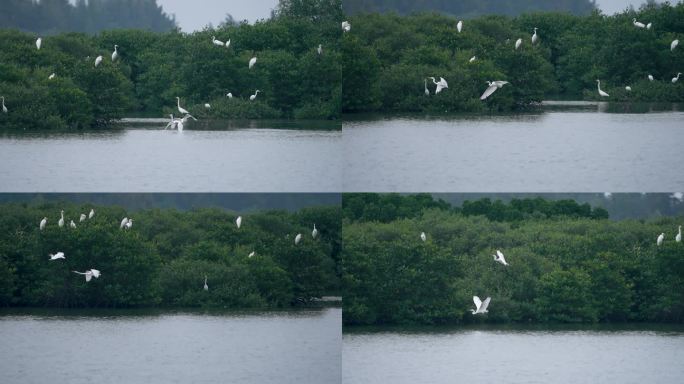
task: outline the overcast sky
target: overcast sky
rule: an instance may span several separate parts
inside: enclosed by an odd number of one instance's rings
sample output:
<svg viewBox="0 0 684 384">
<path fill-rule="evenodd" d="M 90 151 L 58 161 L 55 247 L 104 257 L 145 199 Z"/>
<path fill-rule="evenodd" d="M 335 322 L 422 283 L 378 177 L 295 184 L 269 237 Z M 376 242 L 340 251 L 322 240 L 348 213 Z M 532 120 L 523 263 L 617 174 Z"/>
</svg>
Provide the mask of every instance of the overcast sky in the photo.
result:
<svg viewBox="0 0 684 384">
<path fill-rule="evenodd" d="M 269 17 L 272 9 L 278 4 L 278 0 L 157 0 L 167 14 L 175 14 L 176 20 L 179 25 L 184 32 L 191 32 L 196 30 L 200 30 L 209 23 L 216 26 L 225 19 L 226 14 L 230 13 L 236 20 L 240 21 L 245 19 L 252 23 L 256 20 Z"/>
<path fill-rule="evenodd" d="M 602 9 L 603 13 L 609 15 L 617 12 L 622 11 L 631 5 L 633 5 L 636 10 L 641 4 L 645 3 L 645 0 L 637 0 L 639 1 L 631 0 L 597 0 L 597 5 Z M 676 1 L 671 1 L 672 3 L 676 3 Z"/>
</svg>

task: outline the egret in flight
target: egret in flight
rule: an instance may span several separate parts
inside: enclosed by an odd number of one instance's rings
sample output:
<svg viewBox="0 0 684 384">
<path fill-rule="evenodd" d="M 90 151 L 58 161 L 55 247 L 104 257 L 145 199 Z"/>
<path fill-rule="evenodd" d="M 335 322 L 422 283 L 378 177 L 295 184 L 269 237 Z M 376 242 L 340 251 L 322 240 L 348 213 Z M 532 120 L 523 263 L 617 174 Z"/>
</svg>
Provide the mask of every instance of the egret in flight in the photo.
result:
<svg viewBox="0 0 684 384">
<path fill-rule="evenodd" d="M 503 253 L 499 250 L 497 250 L 496 253 L 496 255 L 493 255 L 495 261 L 500 263 L 505 266 L 507 266 L 509 265 L 506 261 Z"/>
<path fill-rule="evenodd" d="M 92 219 L 94 217 L 95 213 L 94 209 L 91 209 L 88 216 L 88 219 Z"/>
<path fill-rule="evenodd" d="M 92 278 L 92 277 L 99 278 L 100 276 L 100 271 L 96 269 L 90 269 L 85 272 L 71 271 L 77 274 L 84 275 L 85 277 L 86 282 L 90 282 Z"/>
<path fill-rule="evenodd" d="M 249 99 L 251 100 L 249 101 L 254 101 L 257 97 L 257 96 L 260 91 L 261 90 L 256 90 L 255 94 L 251 95 Z"/>
<path fill-rule="evenodd" d="M 537 29 L 539 29 L 535 27 L 534 30 L 534 34 L 532 36 L 531 41 L 533 45 L 537 43 L 539 39 L 538 35 L 537 34 Z"/>
<path fill-rule="evenodd" d="M 63 252 L 58 252 L 54 254 L 49 254 L 49 260 L 52 261 L 60 259 L 65 259 L 65 256 Z"/>
<path fill-rule="evenodd" d="M 315 222 L 313 228 L 313 229 L 311 234 L 314 239 L 316 238 L 318 234 L 318 230 L 316 229 Z"/>
<path fill-rule="evenodd" d="M 47 217 L 45 217 L 40 221 L 39 228 L 41 230 L 43 230 L 45 227 L 47 223 Z"/>
<path fill-rule="evenodd" d="M 251 68 L 256 64 L 257 60 L 257 57 L 252 57 L 249 62 L 249 69 L 253 69 Z"/>
<path fill-rule="evenodd" d="M 225 43 L 222 41 L 216 39 L 215 36 L 212 36 L 212 41 L 214 45 L 219 46 L 225 46 Z"/>
<path fill-rule="evenodd" d="M 657 246 L 661 246 L 664 240 L 665 235 L 666 234 L 662 233 L 658 236 L 657 241 Z"/>
<path fill-rule="evenodd" d="M 42 38 L 38 37 L 35 43 L 35 44 L 37 48 L 37 50 L 40 50 L 42 45 Z"/>
<path fill-rule="evenodd" d="M 672 80 L 671 80 L 674 85 L 679 79 L 681 74 L 682 73 L 678 73 L 676 77 L 672 78 Z"/>
<path fill-rule="evenodd" d="M 189 114 L 189 112 L 185 109 L 180 106 L 180 99 L 179 97 L 175 97 L 177 98 L 177 107 L 178 111 L 182 114 Z"/>
<path fill-rule="evenodd" d="M 1 97 L 2 101 L 2 109 L 3 113 L 8 113 L 8 110 L 6 106 L 5 105 L 5 100 L 4 96 Z"/>
<path fill-rule="evenodd" d="M 487 297 L 484 301 L 484 302 L 477 296 L 473 296 L 473 300 L 476 307 L 475 309 L 471 309 L 472 314 L 474 315 L 478 314 L 482 314 L 489 313 L 487 309 L 489 304 L 491 300 L 491 297 Z"/>
<path fill-rule="evenodd" d="M 457 24 L 457 29 L 458 33 L 461 33 L 463 25 L 463 21 L 461 20 L 459 20 Z"/>
<path fill-rule="evenodd" d="M 208 291 L 207 279 L 207 275 L 205 275 L 205 277 L 203 289 L 206 291 Z"/>
<path fill-rule="evenodd" d="M 61 211 L 61 217 L 59 221 L 58 220 L 58 225 L 59 227 L 63 227 L 64 225 L 64 213 L 63 215 L 64 211 L 62 209 Z"/>
<path fill-rule="evenodd" d="M 299 244 L 299 241 L 300 243 L 302 237 L 301 233 L 298 233 L 295 238 L 294 241 L 295 245 Z"/>
<path fill-rule="evenodd" d="M 165 130 L 170 128 L 175 130 L 182 131 L 183 129 L 183 124 L 181 120 L 182 119 L 174 119 L 174 118 L 173 114 L 168 115 L 170 116 L 171 121 L 166 125 Z"/>
<path fill-rule="evenodd" d="M 118 58 L 119 57 L 118 50 L 118 45 L 114 45 L 114 51 L 111 56 L 112 62 L 115 62 Z"/>
<path fill-rule="evenodd" d="M 681 224 L 678 228 L 678 233 L 675 238 L 675 239 L 677 243 L 681 242 L 682 238 L 682 229 Z"/>
<path fill-rule="evenodd" d="M 679 41 L 680 40 L 677 39 L 673 40 L 670 47 L 672 52 L 673 50 L 674 52 L 674 49 L 679 45 Z"/>
<path fill-rule="evenodd" d="M 69 228 L 75 229 L 77 227 L 74 221 L 72 220 L 71 219 L 69 226 L 71 227 Z"/>
<path fill-rule="evenodd" d="M 427 77 L 431 79 L 436 86 L 436 89 L 435 94 L 436 94 L 440 93 L 443 89 L 448 88 L 448 84 L 446 80 L 444 78 L 440 77 L 440 81 L 438 83 L 434 77 Z"/>
<path fill-rule="evenodd" d="M 516 40 L 515 45 L 515 50 L 518 50 L 522 44 L 523 41 L 522 38 L 520 38 Z"/>
<path fill-rule="evenodd" d="M 497 90 L 503 87 L 505 85 L 510 83 L 506 81 L 487 81 L 488 87 L 485 91 L 481 96 L 480 98 L 481 100 L 485 100 L 490 96 Z"/>
<path fill-rule="evenodd" d="M 645 28 L 645 24 L 644 24 L 640 22 L 639 23 L 635 17 L 633 20 L 633 25 L 638 28 Z"/>
<path fill-rule="evenodd" d="M 425 242 L 427 238 L 425 233 L 423 232 L 421 232 L 420 237 L 420 239 L 424 242 Z"/>
<path fill-rule="evenodd" d="M 242 221 L 242 217 L 240 216 L 238 216 L 235 221 L 235 223 L 238 229 L 240 229 Z"/>
<path fill-rule="evenodd" d="M 81 214 L 79 218 L 79 222 L 81 222 L 85 221 L 87 217 L 86 214 Z"/>
<path fill-rule="evenodd" d="M 609 94 L 601 90 L 600 84 L 600 80 L 598 78 L 597 80 L 598 88 L 598 92 L 601 97 L 609 97 Z"/>
<path fill-rule="evenodd" d="M 98 67 L 103 60 L 103 58 L 100 54 L 100 56 L 96 56 L 98 57 L 95 59 L 95 67 Z"/>
<path fill-rule="evenodd" d="M 351 26 L 349 22 L 347 21 L 343 21 L 342 24 L 342 28 L 343 32 L 350 32 L 351 28 Z"/>
</svg>

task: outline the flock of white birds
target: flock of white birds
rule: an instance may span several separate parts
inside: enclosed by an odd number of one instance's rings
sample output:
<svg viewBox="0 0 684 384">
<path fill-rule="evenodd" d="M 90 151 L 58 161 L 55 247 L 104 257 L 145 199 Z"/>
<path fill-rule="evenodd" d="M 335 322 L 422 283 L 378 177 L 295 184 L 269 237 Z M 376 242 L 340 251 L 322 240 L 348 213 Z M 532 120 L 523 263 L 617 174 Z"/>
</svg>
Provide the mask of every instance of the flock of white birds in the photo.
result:
<svg viewBox="0 0 684 384">
<path fill-rule="evenodd" d="M 91 268 L 84 272 L 72 271 L 77 274 L 84 275 L 86 282 L 90 282 L 93 277 L 99 278 L 101 274 L 100 270 Z M 118 225 L 121 230 L 130 230 L 133 225 L 133 219 L 125 216 Z M 64 252 L 59 251 L 57 252 L 48 254 L 49 261 L 61 260 L 65 260 L 66 256 Z M 79 222 L 83 222 L 92 219 L 96 213 L 92 208 L 88 214 L 80 214 Z M 48 218 L 44 217 L 39 224 L 39 230 L 42 231 L 47 227 Z M 61 210 L 58 225 L 61 229 L 65 224 L 64 211 Z M 314 222 L 311 234 L 313 240 L 317 238 L 319 233 Z M 235 221 L 237 229 L 241 228 L 243 219 L 242 216 L 238 216 Z M 294 244 L 297 245 L 302 241 L 302 234 L 298 233 L 294 239 Z M 207 276 L 205 275 L 203 290 L 208 290 L 207 280 Z M 69 227 L 76 230 L 77 226 L 71 219 Z M 253 258 L 256 254 L 255 250 L 248 254 L 248 258 Z"/>
</svg>

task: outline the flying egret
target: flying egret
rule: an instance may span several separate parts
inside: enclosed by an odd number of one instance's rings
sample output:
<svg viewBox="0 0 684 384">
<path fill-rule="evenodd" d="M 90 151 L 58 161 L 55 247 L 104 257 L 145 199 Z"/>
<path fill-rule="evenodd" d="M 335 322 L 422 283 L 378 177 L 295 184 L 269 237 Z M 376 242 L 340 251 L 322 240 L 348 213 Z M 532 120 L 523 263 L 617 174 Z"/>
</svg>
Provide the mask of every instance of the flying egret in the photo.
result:
<svg viewBox="0 0 684 384">
<path fill-rule="evenodd" d="M 85 277 L 86 282 L 90 282 L 92 278 L 92 277 L 99 278 L 100 276 L 100 271 L 95 269 L 90 269 L 85 272 L 71 271 L 77 274 L 84 275 Z"/>
<path fill-rule="evenodd" d="M 131 229 L 133 224 L 133 220 L 134 219 L 130 218 L 125 225 L 126 230 L 127 229 Z"/>
<path fill-rule="evenodd" d="M 238 229 L 240 229 L 242 221 L 242 217 L 240 216 L 238 216 L 235 221 L 235 223 Z"/>
<path fill-rule="evenodd" d="M 318 234 L 318 230 L 316 229 L 315 222 L 313 228 L 313 229 L 311 234 L 314 239 L 316 238 Z"/>
<path fill-rule="evenodd" d="M 256 90 L 255 94 L 250 96 L 250 101 L 254 101 L 255 100 L 257 96 L 260 91 L 258 90 Z"/>
<path fill-rule="evenodd" d="M 343 32 L 350 32 L 351 28 L 351 24 L 347 21 L 344 21 L 341 23 Z"/>
<path fill-rule="evenodd" d="M 649 81 L 654 81 L 654 77 L 650 74 L 648 76 Z"/>
<path fill-rule="evenodd" d="M 205 275 L 205 277 L 203 289 L 206 291 L 208 291 L 207 279 L 207 275 Z"/>
<path fill-rule="evenodd" d="M 299 241 L 300 243 L 302 237 L 301 233 L 298 233 L 295 238 L 294 241 L 295 245 L 299 244 Z"/>
<path fill-rule="evenodd" d="M 256 64 L 257 60 L 257 57 L 252 57 L 249 62 L 249 69 L 253 69 L 251 68 Z"/>
<path fill-rule="evenodd" d="M 118 58 L 119 57 L 118 50 L 118 45 L 114 45 L 114 50 L 111 56 L 112 62 L 115 62 Z"/>
<path fill-rule="evenodd" d="M 61 216 L 59 222 L 58 220 L 58 225 L 59 227 L 63 227 L 64 225 L 64 212 L 65 211 L 61 210 Z"/>
<path fill-rule="evenodd" d="M 4 96 L 1 96 L 2 102 L 2 109 L 3 113 L 8 113 L 8 110 L 5 105 L 5 100 Z"/>
<path fill-rule="evenodd" d="M 321 55 L 322 53 L 322 44 L 319 44 L 318 49 L 317 47 L 317 51 L 318 55 Z"/>
<path fill-rule="evenodd" d="M 441 92 L 444 88 L 448 88 L 448 84 L 444 78 L 440 77 L 440 81 L 438 83 L 434 77 L 427 77 L 431 79 L 436 86 L 435 94 L 437 94 Z"/>
<path fill-rule="evenodd" d="M 43 230 L 45 227 L 47 223 L 47 217 L 45 217 L 40 221 L 39 228 L 41 230 Z"/>
<path fill-rule="evenodd" d="M 504 266 L 508 266 L 509 265 L 506 261 L 504 255 L 500 250 L 496 250 L 496 255 L 493 255 L 495 261 L 500 263 L 504 265 Z"/>
<path fill-rule="evenodd" d="M 522 44 L 523 41 L 522 38 L 520 38 L 516 40 L 515 45 L 515 50 L 518 50 Z"/>
<path fill-rule="evenodd" d="M 77 227 L 74 221 L 72 220 L 71 219 L 69 226 L 71 227 L 69 228 L 75 229 Z"/>
<path fill-rule="evenodd" d="M 507 81 L 487 81 L 488 87 L 485 91 L 481 96 L 480 98 L 481 100 L 485 100 L 490 96 L 497 90 L 501 88 L 505 85 L 510 83 Z"/>
<path fill-rule="evenodd" d="M 79 222 L 81 222 L 85 221 L 87 217 L 86 214 L 81 214 L 79 218 Z"/>
<path fill-rule="evenodd" d="M 206 109 L 211 109 L 211 105 L 209 103 L 205 103 L 204 106 Z"/>
<path fill-rule="evenodd" d="M 424 92 L 427 97 L 428 95 L 429 97 L 430 93 L 427 87 L 427 78 L 425 78 L 424 81 Z"/>
<path fill-rule="evenodd" d="M 646 26 L 646 29 L 650 30 L 651 29 L 653 24 L 651 23 L 653 22 L 649 22 Z"/>
<path fill-rule="evenodd" d="M 598 78 L 597 80 L 598 88 L 598 92 L 601 97 L 609 97 L 609 94 L 601 90 L 600 84 L 600 80 Z"/>
<path fill-rule="evenodd" d="M 94 217 L 95 213 L 94 209 L 91 209 L 88 215 L 88 219 L 92 219 Z"/>
<path fill-rule="evenodd" d="M 214 45 L 219 46 L 225 46 L 225 43 L 222 41 L 216 39 L 215 36 L 212 36 L 212 41 Z"/>
<path fill-rule="evenodd" d="M 458 33 L 461 33 L 463 25 L 463 21 L 461 20 L 459 20 L 457 24 L 457 29 Z"/>
<path fill-rule="evenodd" d="M 645 28 L 645 24 L 644 24 L 640 22 L 639 23 L 635 17 L 633 20 L 633 25 L 638 28 Z"/>
<path fill-rule="evenodd" d="M 482 314 L 489 313 L 487 309 L 489 304 L 491 300 L 491 297 L 487 297 L 484 301 L 484 302 L 477 296 L 473 296 L 473 301 L 476 307 L 475 309 L 471 309 L 472 314 L 474 315 L 478 314 Z"/>
<path fill-rule="evenodd" d="M 632 90 L 633 89 L 629 86 L 626 86 L 625 89 L 626 91 L 631 92 Z"/>
<path fill-rule="evenodd" d="M 182 131 L 183 129 L 183 122 L 179 119 L 174 119 L 174 118 L 173 114 L 168 115 L 170 116 L 171 121 L 166 125 L 165 130 L 170 128 L 175 130 Z"/>
<path fill-rule="evenodd" d="M 537 29 L 539 29 L 535 27 L 534 30 L 534 34 L 532 36 L 531 41 L 533 45 L 537 43 L 539 39 L 538 35 L 537 34 Z"/>
<path fill-rule="evenodd" d="M 180 99 L 179 97 L 175 97 L 177 98 L 177 107 L 178 111 L 182 114 L 189 114 L 189 112 L 185 109 L 180 106 Z"/>
<path fill-rule="evenodd" d="M 662 233 L 658 236 L 657 241 L 657 246 L 661 246 L 664 240 L 665 235 L 666 234 Z"/>
<path fill-rule="evenodd" d="M 55 73 L 51 73 L 53 74 L 49 75 L 48 79 L 51 80 L 55 78 L 56 74 Z"/>
<path fill-rule="evenodd" d="M 681 225 L 679 226 L 678 227 L 678 233 L 675 238 L 676 242 L 681 242 L 682 238 L 682 229 Z"/>
<path fill-rule="evenodd" d="M 37 48 L 37 50 L 40 50 L 42 45 L 42 38 L 38 37 L 35 43 L 35 44 Z"/>
<path fill-rule="evenodd" d="M 234 98 L 233 97 L 232 93 L 230 92 L 226 94 L 226 98 L 227 97 L 230 99 Z"/>
<path fill-rule="evenodd" d="M 251 257 L 255 256 L 255 251 L 252 251 L 248 256 L 248 258 L 253 258 Z"/>
<path fill-rule="evenodd" d="M 103 60 L 103 58 L 100 54 L 100 56 L 96 56 L 98 57 L 95 59 L 95 67 L 98 67 Z"/>
<path fill-rule="evenodd" d="M 478 59 L 476 58 L 478 57 L 474 56 L 469 59 L 469 63 L 472 63 L 476 61 Z"/>
<path fill-rule="evenodd" d="M 123 229 L 126 225 L 128 222 L 128 218 L 126 217 L 124 217 L 120 224 L 120 229 Z"/>
<path fill-rule="evenodd" d="M 674 49 L 679 45 L 679 41 L 680 40 L 677 39 L 673 40 L 670 47 L 672 52 L 673 50 L 674 52 Z"/>
<path fill-rule="evenodd" d="M 681 74 L 682 73 L 678 73 L 676 77 L 672 78 L 672 80 L 671 80 L 674 85 L 679 79 Z"/>
<path fill-rule="evenodd" d="M 231 43 L 231 42 L 230 38 L 227 42 L 226 40 L 225 47 L 228 48 L 229 48 Z"/>
<path fill-rule="evenodd" d="M 50 261 L 52 261 L 60 259 L 65 259 L 65 256 L 63 252 L 58 252 L 54 254 L 49 254 Z"/>
<path fill-rule="evenodd" d="M 421 232 L 420 237 L 420 238 L 424 243 L 427 239 L 426 234 L 423 232 Z"/>
</svg>

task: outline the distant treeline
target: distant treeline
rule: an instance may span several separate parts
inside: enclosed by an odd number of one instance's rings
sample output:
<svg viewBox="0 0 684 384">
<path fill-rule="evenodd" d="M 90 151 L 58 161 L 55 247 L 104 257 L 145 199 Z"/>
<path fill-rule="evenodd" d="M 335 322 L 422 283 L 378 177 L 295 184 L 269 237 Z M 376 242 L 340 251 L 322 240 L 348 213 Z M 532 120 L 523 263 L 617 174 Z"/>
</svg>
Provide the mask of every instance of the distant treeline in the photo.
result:
<svg viewBox="0 0 684 384">
<path fill-rule="evenodd" d="M 42 35 L 51 35 L 67 32 L 80 32 L 92 34 L 105 30 L 116 29 L 141 29 L 159 32 L 169 31 L 176 28 L 175 20 L 164 12 L 155 0 L 77 0 L 73 6 L 68 0 L 3 0 L 0 15 L 0 29 L 17 29 Z"/>
<path fill-rule="evenodd" d="M 576 16 L 565 13 L 528 13 L 515 18 L 489 15 L 465 20 L 461 34 L 457 30 L 457 18 L 434 13 L 403 16 L 396 14 L 360 14 L 350 17 L 351 31 L 345 34 L 342 44 L 343 70 L 343 112 L 446 112 L 504 110 L 523 108 L 548 98 L 579 99 L 599 99 L 596 80 L 601 79 L 602 89 L 610 94 L 606 101 L 684 102 L 684 80 L 673 84 L 671 79 L 684 69 L 684 51 L 682 45 L 671 51 L 670 46 L 673 41 L 684 37 L 684 3 L 675 4 L 653 4 L 608 17 L 596 11 L 586 16 Z M 486 81 L 502 80 L 510 82 L 484 102 L 479 99 L 487 87 Z M 424 82 L 428 76 L 445 77 L 450 87 L 436 95 L 433 80 L 427 79 L 430 96 L 424 94 Z M 652 23 L 652 29 L 638 28 L 633 25 L 634 17 L 645 24 Z M 540 42 L 533 47 L 531 40 L 535 27 Z M 523 44 L 517 51 L 514 44 L 520 38 Z M 648 74 L 655 78 L 649 82 Z M 624 89 L 629 85 L 633 91 Z"/>
<path fill-rule="evenodd" d="M 130 213 L 119 207 L 48 203 L 44 204 L 0 204 L 0 306 L 91 307 L 179 307 L 272 308 L 306 304 L 313 298 L 328 294 L 339 294 L 339 265 L 341 221 L 339 207 L 306 208 L 296 212 L 268 211 L 243 215 L 240 229 L 235 224 L 237 215 L 217 209 L 200 209 L 188 212 L 154 209 Z M 74 270 L 82 272 L 92 268 L 100 270 L 102 276 L 87 283 L 82 275 L 74 274 Z M 124 217 L 133 218 L 132 229 L 120 229 L 119 224 Z M 93 207 L 95 211 L 94 218 L 80 222 L 80 214 L 88 214 Z M 48 255 L 64 252 L 66 259 L 50 261 Z M 61 208 L 65 211 L 65 227 L 58 226 Z M 44 229 L 38 229 L 42 217 L 49 219 Z M 318 233 L 315 239 L 311 233 L 315 223 Z M 303 235 L 298 245 L 294 240 L 298 233 Z M 202 289 L 206 275 L 209 290 Z M 77 228 L 69 227 L 73 219 Z"/>
<path fill-rule="evenodd" d="M 684 224 L 684 217 L 641 221 L 632 220 L 614 221 L 575 215 L 527 215 L 524 220 L 502 221 L 488 219 L 489 208 L 484 215 L 471 215 L 455 210 L 448 210 L 423 196 L 408 198 L 396 207 L 406 207 L 406 213 L 392 220 L 350 221 L 350 214 L 361 200 L 360 196 L 343 196 L 344 223 L 343 228 L 343 322 L 348 325 L 373 324 L 454 324 L 478 322 L 621 322 L 625 321 L 684 322 L 684 243 L 674 241 L 678 225 Z M 474 316 L 469 312 L 474 306 L 472 296 L 491 297 L 488 315 Z M 492 256 L 498 249 L 504 253 L 509 267 L 496 262 Z M 396 196 L 378 198 L 380 206 L 387 207 Z M 660 232 L 666 233 L 662 246 L 655 245 Z M 424 210 L 415 210 L 419 201 L 425 204 Z M 491 205 L 482 201 L 476 211 Z M 537 202 L 519 202 L 523 207 Z M 427 235 L 424 243 L 420 237 L 422 231 Z"/>
<path fill-rule="evenodd" d="M 538 11 L 546 11 L 569 12 L 576 15 L 585 15 L 591 13 L 596 7 L 595 1 L 589 0 L 557 0 L 553 1 L 543 0 L 461 0 L 457 1 L 433 0 L 344 0 L 343 9 L 346 14 L 369 13 L 377 12 L 381 13 L 394 12 L 401 14 L 407 14 L 424 11 L 435 11 L 465 18 L 491 14 L 515 16 L 524 13 Z"/>
<path fill-rule="evenodd" d="M 159 33 L 137 30 L 109 30 L 94 36 L 74 33 L 43 37 L 41 50 L 36 49 L 36 36 L 13 30 L 0 30 L 0 95 L 4 96 L 8 113 L 0 113 L 0 128 L 17 129 L 60 129 L 102 126 L 115 119 L 134 114 L 144 114 L 161 117 L 173 113 L 178 115 L 176 97 L 181 97 L 181 105 L 197 118 L 288 118 L 337 119 L 341 108 L 341 60 L 339 48 L 341 9 L 340 0 L 309 0 L 318 7 L 299 7 L 300 3 L 283 0 L 271 19 L 260 21 L 255 24 L 223 25 L 218 28 L 187 34 L 176 31 Z M 222 41 L 231 41 L 229 47 L 213 45 L 212 37 Z M 119 60 L 112 62 L 113 45 L 118 45 Z M 248 64 L 252 57 L 257 57 L 256 65 L 250 70 Z M 95 67 L 95 58 L 103 55 L 103 63 Z M 248 100 L 257 90 L 261 90 L 254 101 Z M 327 14 L 310 14 L 325 9 Z M 205 109 L 205 103 L 209 103 L 212 109 Z M 316 52 L 320 43 L 322 54 Z"/>
</svg>

